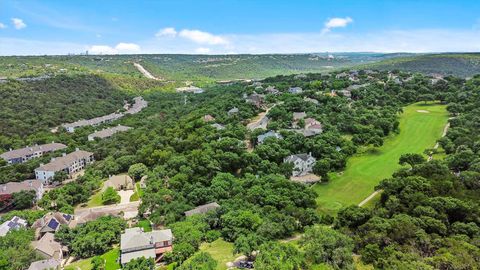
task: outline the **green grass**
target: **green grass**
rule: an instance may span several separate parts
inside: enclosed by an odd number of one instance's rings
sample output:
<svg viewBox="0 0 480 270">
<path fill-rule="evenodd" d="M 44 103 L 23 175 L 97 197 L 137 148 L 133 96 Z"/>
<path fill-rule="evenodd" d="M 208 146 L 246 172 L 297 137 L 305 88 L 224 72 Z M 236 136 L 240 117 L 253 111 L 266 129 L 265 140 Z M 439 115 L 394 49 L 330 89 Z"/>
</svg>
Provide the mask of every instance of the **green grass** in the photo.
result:
<svg viewBox="0 0 480 270">
<path fill-rule="evenodd" d="M 403 113 L 400 117 L 400 133 L 393 135 L 385 140 L 384 145 L 373 151 L 368 151 L 362 154 L 358 154 L 348 159 L 345 171 L 341 174 L 337 173 L 331 173 L 329 182 L 317 184 L 312 187 L 318 194 L 317 201 L 319 213 L 335 215 L 340 208 L 353 204 L 358 204 L 367 197 L 374 191 L 374 187 L 382 180 L 391 176 L 393 172 L 400 168 L 398 161 L 399 157 L 405 153 L 423 153 L 424 149 L 433 147 L 437 139 L 441 137 L 444 127 L 447 122 L 448 116 L 445 105 L 416 103 L 405 107 Z M 431 113 L 421 113 L 416 111 L 419 110 L 426 110 Z"/>
<path fill-rule="evenodd" d="M 130 202 L 137 201 L 140 199 L 143 194 L 143 190 L 140 186 L 140 183 L 136 183 L 135 186 L 135 190 L 134 194 L 132 194 L 130 198 Z"/>
<path fill-rule="evenodd" d="M 120 264 L 116 262 L 120 255 L 120 250 L 117 248 L 115 248 L 111 250 L 100 256 L 105 260 L 105 270 L 115 270 L 120 269 Z M 84 270 L 91 270 L 92 266 L 91 262 L 92 258 L 87 258 L 89 259 L 85 259 L 79 260 L 65 267 L 65 270 L 75 270 L 79 269 Z"/>
<path fill-rule="evenodd" d="M 234 259 L 239 256 L 239 254 L 233 255 L 233 244 L 225 241 L 220 238 L 211 243 L 204 243 L 200 246 L 200 250 L 209 253 L 217 262 L 217 270 L 226 270 L 227 268 L 226 263 L 236 260 Z"/>
<path fill-rule="evenodd" d="M 137 227 L 139 227 L 143 228 L 144 232 L 148 232 L 152 231 L 152 229 L 150 221 L 145 219 L 141 219 L 143 220 L 139 220 L 136 226 Z"/>
</svg>

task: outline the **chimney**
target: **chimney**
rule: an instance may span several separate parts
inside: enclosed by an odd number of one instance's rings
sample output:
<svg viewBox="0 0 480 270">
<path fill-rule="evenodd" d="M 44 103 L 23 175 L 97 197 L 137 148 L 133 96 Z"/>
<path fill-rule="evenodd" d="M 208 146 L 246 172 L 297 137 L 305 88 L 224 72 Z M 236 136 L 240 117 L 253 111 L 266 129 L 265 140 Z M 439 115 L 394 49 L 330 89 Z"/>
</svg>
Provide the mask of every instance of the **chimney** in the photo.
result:
<svg viewBox="0 0 480 270">
<path fill-rule="evenodd" d="M 52 144 L 56 142 L 54 141 L 52 141 Z"/>
<path fill-rule="evenodd" d="M 32 187 L 33 185 L 32 181 L 29 181 L 29 186 Z"/>
<path fill-rule="evenodd" d="M 62 153 L 62 157 L 65 157 L 66 155 L 66 153 Z"/>
<path fill-rule="evenodd" d="M 51 162 L 55 161 L 55 160 L 54 156 L 52 159 L 51 157 Z"/>
<path fill-rule="evenodd" d="M 79 148 L 77 147 L 76 146 L 75 151 L 79 151 Z"/>
</svg>

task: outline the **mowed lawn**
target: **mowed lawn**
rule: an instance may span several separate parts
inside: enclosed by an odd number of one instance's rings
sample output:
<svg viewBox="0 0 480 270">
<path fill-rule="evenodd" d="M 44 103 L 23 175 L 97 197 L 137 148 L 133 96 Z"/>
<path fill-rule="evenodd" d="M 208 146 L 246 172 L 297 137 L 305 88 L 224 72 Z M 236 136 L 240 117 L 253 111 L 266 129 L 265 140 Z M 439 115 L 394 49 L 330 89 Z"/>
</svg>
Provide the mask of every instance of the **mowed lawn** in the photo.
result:
<svg viewBox="0 0 480 270">
<path fill-rule="evenodd" d="M 226 241 L 220 238 L 210 243 L 203 243 L 200 247 L 200 251 L 208 252 L 217 262 L 217 270 L 226 270 L 227 268 L 226 263 L 234 261 L 236 257 L 240 256 L 240 254 L 233 255 L 233 244 Z"/>
<path fill-rule="evenodd" d="M 428 104 L 424 105 L 423 102 L 413 104 L 404 108 L 404 111 L 400 117 L 400 133 L 393 135 L 385 140 L 384 145 L 372 151 L 367 151 L 362 154 L 358 154 L 348 159 L 345 171 L 341 173 L 331 173 L 329 183 L 319 183 L 312 187 L 316 191 L 318 195 L 317 199 L 318 209 L 320 213 L 335 215 L 340 208 L 353 204 L 358 204 L 366 198 L 374 191 L 374 187 L 382 180 L 391 176 L 400 166 L 397 161 L 401 155 L 407 153 L 421 153 L 428 148 L 433 148 L 436 142 L 441 136 L 448 119 L 448 114 L 446 111 L 446 106 L 437 104 Z M 427 113 L 417 111 L 429 111 Z"/>
</svg>

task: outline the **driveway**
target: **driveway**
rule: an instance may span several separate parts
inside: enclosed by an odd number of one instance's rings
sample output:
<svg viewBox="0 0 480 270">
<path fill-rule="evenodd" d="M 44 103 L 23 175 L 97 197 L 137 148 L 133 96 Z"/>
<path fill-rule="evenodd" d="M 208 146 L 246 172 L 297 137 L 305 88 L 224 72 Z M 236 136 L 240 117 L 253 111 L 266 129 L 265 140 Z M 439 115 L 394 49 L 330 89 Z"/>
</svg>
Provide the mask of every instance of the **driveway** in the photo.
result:
<svg viewBox="0 0 480 270">
<path fill-rule="evenodd" d="M 121 190 L 117 192 L 120 195 L 121 199 L 120 203 L 118 204 L 125 204 L 130 202 L 130 198 L 134 193 L 134 191 L 132 190 Z"/>
</svg>

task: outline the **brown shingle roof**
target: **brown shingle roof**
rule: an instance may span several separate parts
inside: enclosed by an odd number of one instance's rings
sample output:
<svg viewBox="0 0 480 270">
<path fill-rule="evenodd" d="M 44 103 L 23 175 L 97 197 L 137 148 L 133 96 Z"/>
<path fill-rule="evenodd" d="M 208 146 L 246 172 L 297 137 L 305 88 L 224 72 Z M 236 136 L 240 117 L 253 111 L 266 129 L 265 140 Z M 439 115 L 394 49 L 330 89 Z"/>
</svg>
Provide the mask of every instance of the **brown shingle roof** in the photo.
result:
<svg viewBox="0 0 480 270">
<path fill-rule="evenodd" d="M 36 191 L 42 186 L 42 182 L 37 180 L 25 180 L 27 181 L 17 182 L 9 182 L 0 186 L 0 194 L 10 194 L 15 193 L 26 190 L 32 190 Z"/>
</svg>

